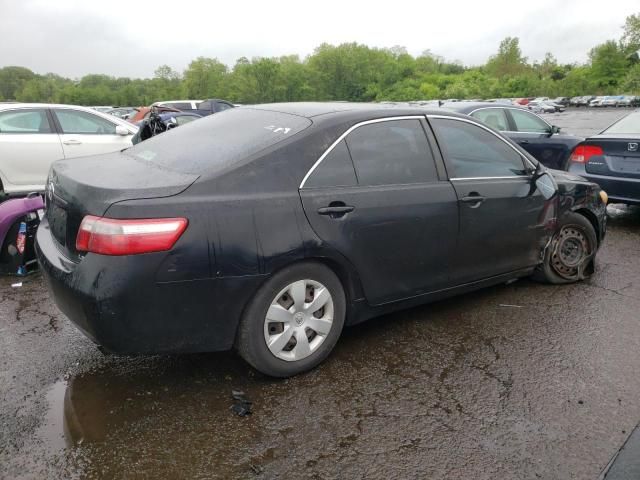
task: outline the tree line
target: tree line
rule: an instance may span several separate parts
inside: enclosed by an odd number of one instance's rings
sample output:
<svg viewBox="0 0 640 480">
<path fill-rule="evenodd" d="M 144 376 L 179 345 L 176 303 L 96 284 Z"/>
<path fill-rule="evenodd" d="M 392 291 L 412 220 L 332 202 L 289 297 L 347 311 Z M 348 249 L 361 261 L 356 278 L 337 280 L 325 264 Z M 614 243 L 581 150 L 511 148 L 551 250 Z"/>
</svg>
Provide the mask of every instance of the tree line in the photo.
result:
<svg viewBox="0 0 640 480">
<path fill-rule="evenodd" d="M 448 61 L 428 50 L 415 58 L 403 47 L 373 48 L 357 43 L 346 43 L 339 45 L 322 44 L 303 60 L 297 55 L 274 57 L 239 58 L 232 69 L 214 58 L 198 57 L 181 73 L 165 64 L 155 70 L 153 78 L 140 79 L 94 74 L 84 76 L 80 79 L 69 79 L 53 73 L 39 75 L 24 67 L 6 66 L 0 69 L 0 101 L 63 103 L 83 105 L 148 105 L 155 101 L 183 98 L 222 98 L 239 103 L 254 103 L 317 100 L 376 101 L 400 101 L 457 98 L 485 98 L 539 96 L 572 96 L 592 94 L 640 94 L 640 13 L 626 17 L 621 37 L 595 46 L 589 51 L 587 64 L 560 64 L 551 52 L 540 62 L 531 62 L 522 54 L 518 37 L 507 37 L 500 44 L 497 52 L 484 65 L 467 67 L 457 62 Z"/>
</svg>

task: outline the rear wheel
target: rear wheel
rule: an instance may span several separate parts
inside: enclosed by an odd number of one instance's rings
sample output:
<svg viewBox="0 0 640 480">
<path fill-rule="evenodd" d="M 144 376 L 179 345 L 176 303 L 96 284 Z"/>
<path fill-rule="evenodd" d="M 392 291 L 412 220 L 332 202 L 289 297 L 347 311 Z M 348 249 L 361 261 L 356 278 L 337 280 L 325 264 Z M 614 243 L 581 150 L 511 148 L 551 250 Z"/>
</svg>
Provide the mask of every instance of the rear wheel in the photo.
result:
<svg viewBox="0 0 640 480">
<path fill-rule="evenodd" d="M 344 290 L 337 276 L 327 267 L 318 263 L 302 263 L 287 267 L 273 275 L 259 290 L 248 306 L 242 318 L 237 341 L 238 352 L 251 365 L 264 374 L 276 377 L 288 377 L 315 367 L 327 357 L 337 342 L 344 324 L 346 305 Z"/>
<path fill-rule="evenodd" d="M 593 270 L 593 263 L 597 247 L 597 237 L 593 225 L 583 216 L 576 213 L 571 213 L 565 216 L 546 250 L 543 263 L 534 274 L 534 279 L 554 284 L 563 284 L 575 282 L 589 277 Z"/>
</svg>

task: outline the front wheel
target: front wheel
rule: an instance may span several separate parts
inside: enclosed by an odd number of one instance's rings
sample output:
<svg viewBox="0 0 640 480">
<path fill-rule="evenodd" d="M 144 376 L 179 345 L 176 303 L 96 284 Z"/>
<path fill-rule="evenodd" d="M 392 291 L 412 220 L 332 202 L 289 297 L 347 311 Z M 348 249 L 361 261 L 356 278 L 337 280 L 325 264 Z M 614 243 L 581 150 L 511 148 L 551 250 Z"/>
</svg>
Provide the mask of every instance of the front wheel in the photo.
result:
<svg viewBox="0 0 640 480">
<path fill-rule="evenodd" d="M 593 225 L 583 216 L 577 213 L 571 213 L 566 215 L 560 223 L 559 228 L 546 249 L 543 263 L 533 275 L 533 279 L 553 284 L 563 284 L 572 283 L 589 277 L 593 270 L 593 263 L 597 248 L 597 237 Z"/>
<path fill-rule="evenodd" d="M 341 333 L 344 323 L 346 308 L 345 294 L 341 282 L 331 270 L 322 264 L 310 262 L 292 265 L 274 274 L 258 291 L 249 304 L 242 318 L 236 343 L 239 354 L 253 367 L 264 374 L 276 377 L 288 377 L 308 370 L 320 364 L 331 352 Z"/>
</svg>

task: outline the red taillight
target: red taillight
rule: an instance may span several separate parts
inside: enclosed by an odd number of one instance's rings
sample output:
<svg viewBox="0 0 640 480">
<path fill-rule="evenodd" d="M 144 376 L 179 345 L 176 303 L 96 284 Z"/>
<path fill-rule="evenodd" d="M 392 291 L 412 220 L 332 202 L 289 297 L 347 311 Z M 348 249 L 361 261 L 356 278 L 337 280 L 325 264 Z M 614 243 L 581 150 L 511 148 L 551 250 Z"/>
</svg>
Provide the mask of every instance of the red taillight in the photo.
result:
<svg viewBox="0 0 640 480">
<path fill-rule="evenodd" d="M 590 145 L 580 145 L 575 148 L 570 157 L 571 162 L 586 163 L 593 156 L 600 155 L 604 154 L 603 150 L 600 146 Z"/>
<path fill-rule="evenodd" d="M 189 224 L 186 218 L 136 219 L 119 219 L 103 218 L 89 215 L 84 217 L 81 223 L 76 240 L 76 249 L 81 252 L 89 252 L 107 255 L 128 255 L 164 251 L 171 249 Z"/>
</svg>

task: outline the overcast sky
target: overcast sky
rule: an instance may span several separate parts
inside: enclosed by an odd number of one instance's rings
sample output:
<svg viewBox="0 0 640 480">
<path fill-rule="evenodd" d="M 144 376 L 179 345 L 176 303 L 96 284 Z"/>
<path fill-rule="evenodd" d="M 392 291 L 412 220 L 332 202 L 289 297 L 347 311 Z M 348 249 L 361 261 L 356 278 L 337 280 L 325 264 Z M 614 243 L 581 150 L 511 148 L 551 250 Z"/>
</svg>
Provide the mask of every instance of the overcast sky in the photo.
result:
<svg viewBox="0 0 640 480">
<path fill-rule="evenodd" d="M 232 67 L 238 57 L 275 56 L 290 54 L 308 55 L 321 43 L 357 42 L 376 47 L 404 46 L 415 56 L 427 49 L 450 60 L 458 60 L 467 65 L 480 64 L 497 51 L 500 40 L 507 36 L 519 36 L 524 55 L 532 59 L 542 59 L 546 51 L 552 51 L 561 63 L 584 62 L 591 47 L 608 39 L 619 39 L 626 15 L 640 12 L 640 2 L 636 0 L 538 0 L 527 2 L 512 0 L 459 1 L 455 0 L 422 1 L 416 2 L 325 0 L 313 2 L 285 0 L 227 0 L 223 1 L 167 0 L 0 0 L 0 66 L 21 65 L 40 73 L 52 72 L 71 77 L 79 77 L 88 73 L 103 73 L 117 76 L 150 77 L 158 65 L 167 64 L 180 72 L 197 56 L 215 57 Z"/>
</svg>

